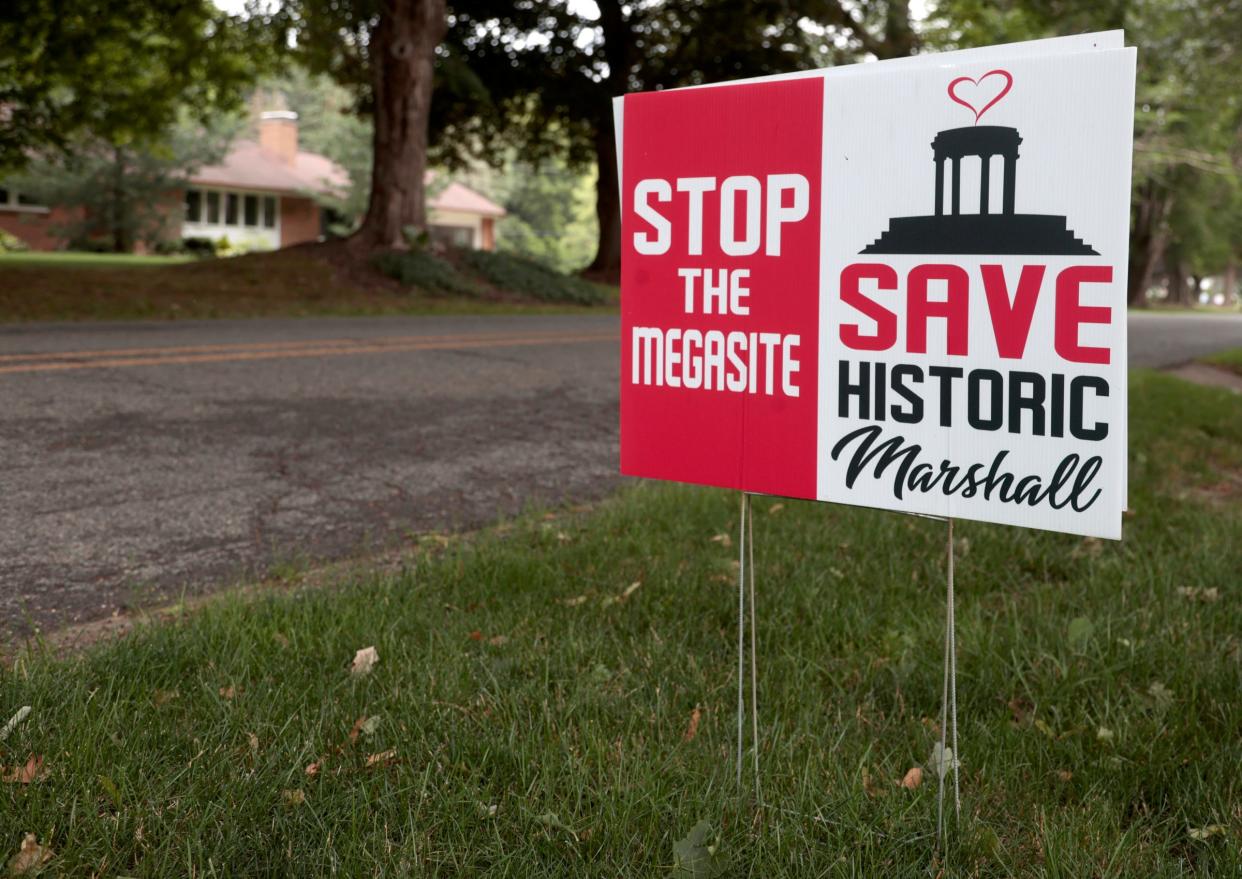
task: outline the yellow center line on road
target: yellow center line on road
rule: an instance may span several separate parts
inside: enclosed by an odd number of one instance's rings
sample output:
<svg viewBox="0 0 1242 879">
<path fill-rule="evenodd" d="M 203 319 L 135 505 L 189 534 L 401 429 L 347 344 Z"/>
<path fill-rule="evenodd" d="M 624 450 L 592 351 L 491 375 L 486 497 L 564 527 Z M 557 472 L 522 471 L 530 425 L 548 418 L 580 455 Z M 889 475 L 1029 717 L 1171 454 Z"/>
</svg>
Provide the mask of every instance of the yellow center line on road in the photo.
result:
<svg viewBox="0 0 1242 879">
<path fill-rule="evenodd" d="M 193 353 L 235 352 L 368 345 L 401 345 L 413 343 L 432 343 L 483 340 L 499 340 L 516 337 L 527 338 L 546 338 L 553 341 L 567 334 L 565 330 L 537 330 L 518 332 L 430 335 L 383 336 L 371 338 L 335 338 L 288 341 L 275 340 L 237 343 L 110 349 L 87 349 L 68 351 L 0 355 L 0 363 L 36 363 L 52 361 L 65 361 L 74 362 L 90 359 L 113 359 L 122 357 L 175 356 Z"/>
<path fill-rule="evenodd" d="M 152 357 L 120 357 L 80 361 L 25 363 L 0 367 L 0 374 L 4 374 L 197 363 L 230 362 L 367 354 L 510 347 L 607 341 L 615 341 L 619 338 L 615 332 L 559 335 L 496 336 L 488 337 L 481 336 L 432 339 L 425 337 L 407 337 L 421 340 L 404 343 L 380 344 L 359 343 L 351 346 L 333 345 L 314 348 L 306 347 L 277 349 L 273 348 L 221 351 Z"/>
</svg>

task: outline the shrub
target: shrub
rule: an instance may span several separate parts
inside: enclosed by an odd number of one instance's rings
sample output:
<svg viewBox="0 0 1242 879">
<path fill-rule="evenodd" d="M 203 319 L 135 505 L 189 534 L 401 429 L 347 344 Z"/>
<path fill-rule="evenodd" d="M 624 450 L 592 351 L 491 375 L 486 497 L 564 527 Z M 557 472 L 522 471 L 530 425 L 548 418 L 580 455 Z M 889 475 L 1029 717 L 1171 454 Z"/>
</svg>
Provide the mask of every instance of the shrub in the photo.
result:
<svg viewBox="0 0 1242 879">
<path fill-rule="evenodd" d="M 572 303 L 585 305 L 600 304 L 606 301 L 606 294 L 603 288 L 577 277 L 565 275 L 537 262 L 516 255 L 474 250 L 461 252 L 462 262 L 497 288 L 543 301 Z"/>
<path fill-rule="evenodd" d="M 186 237 L 179 242 L 181 246 L 181 252 L 187 253 L 199 258 L 215 257 L 217 253 L 217 248 L 216 243 L 213 239 L 204 237 Z"/>
<path fill-rule="evenodd" d="M 12 253 L 25 252 L 30 249 L 28 244 L 19 237 L 0 229 L 0 253 Z"/>
<path fill-rule="evenodd" d="M 414 286 L 431 293 L 471 296 L 480 293 L 478 285 L 460 273 L 450 264 L 424 251 L 413 250 L 408 252 L 394 251 L 385 252 L 375 257 L 374 264 L 380 271 L 404 284 Z"/>
</svg>

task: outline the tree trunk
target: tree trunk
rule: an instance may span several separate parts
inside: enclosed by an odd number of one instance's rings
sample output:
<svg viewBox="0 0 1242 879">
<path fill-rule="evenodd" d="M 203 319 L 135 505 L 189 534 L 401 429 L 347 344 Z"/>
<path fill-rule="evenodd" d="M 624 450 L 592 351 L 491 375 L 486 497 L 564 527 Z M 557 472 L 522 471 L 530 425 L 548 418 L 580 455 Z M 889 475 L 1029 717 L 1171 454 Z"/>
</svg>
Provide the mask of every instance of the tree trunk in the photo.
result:
<svg viewBox="0 0 1242 879">
<path fill-rule="evenodd" d="M 1153 181 L 1147 181 L 1137 195 L 1131 227 L 1127 298 L 1129 307 L 1146 307 L 1146 292 L 1152 285 L 1156 268 L 1163 261 L 1167 240 L 1167 230 L 1165 222 L 1170 202 L 1168 195 L 1159 191 Z"/>
<path fill-rule="evenodd" d="M 130 241 L 128 207 L 126 203 L 125 180 L 125 157 L 121 146 L 113 146 L 113 181 L 112 204 L 110 211 L 112 247 L 114 253 L 127 253 L 133 248 Z"/>
<path fill-rule="evenodd" d="M 601 96 L 594 128 L 597 163 L 597 197 L 598 239 L 596 256 L 584 273 L 603 280 L 617 282 L 620 276 L 621 244 L 620 231 L 621 221 L 619 183 L 617 176 L 617 159 L 611 98 L 626 94 L 632 63 L 634 38 L 621 0 L 599 0 L 600 23 L 604 40 L 604 54 L 610 70 L 606 94 Z"/>
<path fill-rule="evenodd" d="M 1171 252 L 1166 254 L 1166 263 L 1167 293 L 1166 302 L 1170 304 L 1185 305 L 1188 294 L 1186 279 L 1181 261 L 1176 254 Z"/>
<path fill-rule="evenodd" d="M 381 4 L 380 18 L 372 34 L 370 50 L 374 90 L 373 168 L 369 205 L 361 225 L 351 238 L 351 246 L 367 249 L 403 248 L 408 246 L 406 234 L 421 235 L 427 230 L 424 176 L 427 163 L 428 127 L 433 85 L 435 51 L 447 31 L 446 0 L 389 0 Z"/>
<path fill-rule="evenodd" d="M 621 211 L 616 148 L 612 123 L 598 126 L 596 137 L 596 153 L 598 166 L 596 204 L 599 231 L 596 256 L 584 273 L 605 281 L 618 282 L 620 274 L 621 246 Z"/>
<path fill-rule="evenodd" d="M 1234 260 L 1230 259 L 1226 265 L 1222 282 L 1226 305 L 1232 304 L 1232 297 L 1237 289 L 1237 283 L 1238 277 L 1237 266 Z"/>
</svg>

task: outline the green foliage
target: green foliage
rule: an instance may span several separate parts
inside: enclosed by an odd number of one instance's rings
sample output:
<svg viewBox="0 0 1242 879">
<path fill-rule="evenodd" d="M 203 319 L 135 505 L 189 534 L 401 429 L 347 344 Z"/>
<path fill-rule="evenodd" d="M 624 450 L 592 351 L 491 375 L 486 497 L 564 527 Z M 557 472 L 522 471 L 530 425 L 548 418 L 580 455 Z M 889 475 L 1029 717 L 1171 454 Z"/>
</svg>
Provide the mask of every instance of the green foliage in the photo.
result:
<svg viewBox="0 0 1242 879">
<path fill-rule="evenodd" d="M 460 273 L 448 262 L 425 250 L 389 251 L 374 256 L 374 264 L 381 271 L 404 284 L 416 287 L 426 292 L 435 294 L 473 296 L 480 292 L 478 285 Z"/>
<path fill-rule="evenodd" d="M 153 246 L 160 241 L 180 239 L 180 205 L 176 202 L 177 191 L 197 167 L 220 159 L 238 126 L 236 118 L 216 118 L 209 129 L 187 119 L 155 134 L 123 145 L 92 135 L 79 136 L 67 145 L 69 151 L 39 154 L 14 182 L 42 202 L 75 209 L 55 230 L 70 241 L 73 249 L 129 252 L 139 241 Z"/>
<path fill-rule="evenodd" d="M 577 277 L 563 274 L 540 263 L 516 255 L 475 250 L 467 250 L 460 253 L 461 260 L 499 290 L 515 293 L 541 301 L 571 303 L 585 305 L 602 304 L 606 299 L 605 288 Z"/>
<path fill-rule="evenodd" d="M 20 238 L 4 230 L 0 229 L 0 253 L 21 253 L 29 250 L 29 246 Z"/>
<path fill-rule="evenodd" d="M 159 137 L 186 107 L 203 124 L 220 111 L 238 108 L 255 75 L 268 63 L 270 41 L 260 33 L 259 24 L 223 13 L 208 0 L 59 0 L 10 0 L 0 6 L 0 107 L 5 108 L 0 127 L 0 169 L 20 168 L 33 156 L 69 146 L 82 134 L 128 151 L 150 139 Z"/>
<path fill-rule="evenodd" d="M 607 300 L 607 288 L 554 270 L 540 263 L 515 255 L 473 250 L 454 250 L 452 262 L 427 250 L 415 248 L 408 251 L 388 251 L 374 257 L 373 264 L 385 274 L 403 283 L 433 294 L 477 296 L 490 287 L 500 293 L 540 302 L 585 305 L 604 304 Z"/>
<path fill-rule="evenodd" d="M 925 28 L 926 42 L 940 48 L 965 47 L 1124 27 L 1128 43 L 1140 47 L 1135 116 L 1134 215 L 1131 236 L 1131 282 L 1142 289 L 1132 291 L 1132 302 L 1145 297 L 1150 265 L 1170 265 L 1172 276 L 1213 274 L 1242 259 L 1242 91 L 1238 86 L 1237 48 L 1242 44 L 1242 5 L 1208 0 L 1110 0 L 1099 4 L 1070 0 L 936 0 Z"/>
<path fill-rule="evenodd" d="M 501 223 L 497 244 L 498 250 L 535 260 L 562 272 L 572 272 L 584 268 L 593 256 L 598 230 L 593 201 L 595 184 L 594 173 L 585 174 L 569 167 L 563 160 L 553 159 L 538 165 L 520 162 L 507 166 L 500 177 L 500 196 L 508 213 Z"/>
</svg>

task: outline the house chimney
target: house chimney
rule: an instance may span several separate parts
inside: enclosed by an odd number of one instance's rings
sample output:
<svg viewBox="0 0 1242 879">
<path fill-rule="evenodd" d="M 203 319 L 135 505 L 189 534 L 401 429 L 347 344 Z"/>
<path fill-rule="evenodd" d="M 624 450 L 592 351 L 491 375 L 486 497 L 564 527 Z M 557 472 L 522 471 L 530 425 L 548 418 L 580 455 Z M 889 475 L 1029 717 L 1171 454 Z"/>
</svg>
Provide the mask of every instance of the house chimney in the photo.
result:
<svg viewBox="0 0 1242 879">
<path fill-rule="evenodd" d="M 262 150 L 271 154 L 287 164 L 293 164 L 298 150 L 298 117 L 296 112 L 283 110 L 263 112 L 260 117 L 259 128 L 259 142 Z"/>
</svg>

